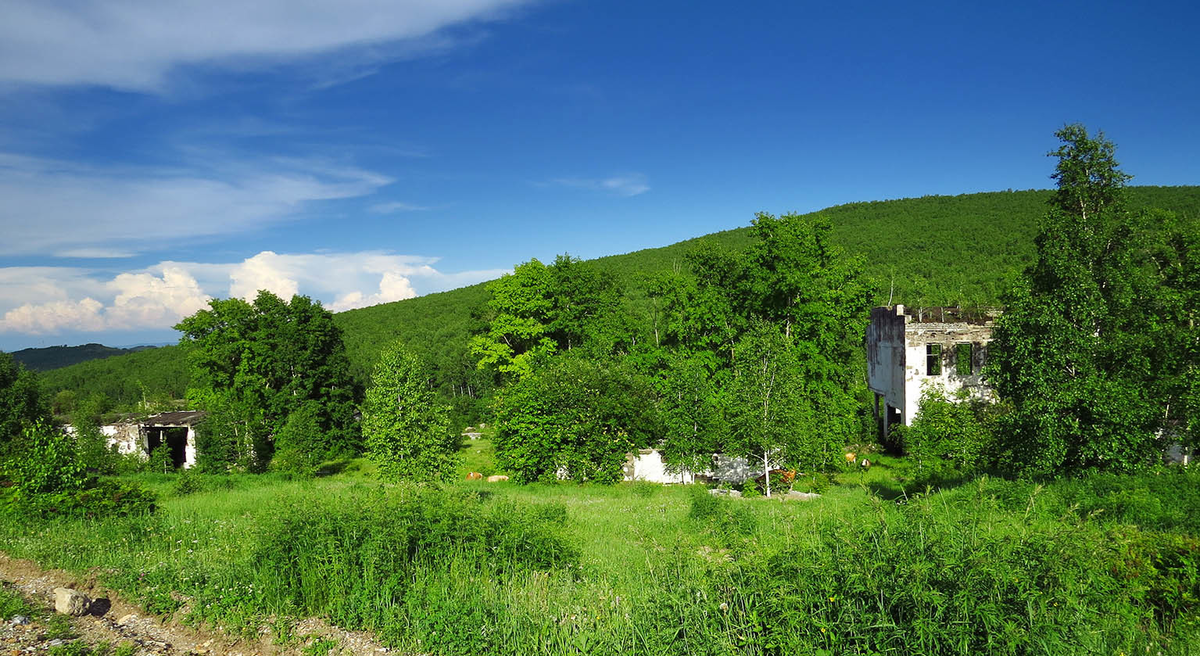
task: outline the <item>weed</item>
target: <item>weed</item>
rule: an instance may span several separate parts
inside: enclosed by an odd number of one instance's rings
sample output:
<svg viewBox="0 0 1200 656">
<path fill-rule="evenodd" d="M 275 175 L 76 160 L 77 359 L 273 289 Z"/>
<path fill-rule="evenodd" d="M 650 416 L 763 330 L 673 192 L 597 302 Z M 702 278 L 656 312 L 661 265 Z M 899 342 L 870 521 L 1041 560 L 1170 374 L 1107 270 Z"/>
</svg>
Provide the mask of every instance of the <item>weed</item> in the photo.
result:
<svg viewBox="0 0 1200 656">
<path fill-rule="evenodd" d="M 302 656 L 326 656 L 339 645 L 336 641 L 328 638 L 319 637 L 312 640 L 305 645 L 302 650 Z"/>
<path fill-rule="evenodd" d="M 0 581 L 0 621 L 9 621 L 13 616 L 20 615 L 28 616 L 32 614 L 33 610 L 20 593 L 7 582 Z"/>
<path fill-rule="evenodd" d="M 45 640 L 72 640 L 79 637 L 65 615 L 53 614 L 46 620 L 46 627 L 42 634 Z"/>
</svg>

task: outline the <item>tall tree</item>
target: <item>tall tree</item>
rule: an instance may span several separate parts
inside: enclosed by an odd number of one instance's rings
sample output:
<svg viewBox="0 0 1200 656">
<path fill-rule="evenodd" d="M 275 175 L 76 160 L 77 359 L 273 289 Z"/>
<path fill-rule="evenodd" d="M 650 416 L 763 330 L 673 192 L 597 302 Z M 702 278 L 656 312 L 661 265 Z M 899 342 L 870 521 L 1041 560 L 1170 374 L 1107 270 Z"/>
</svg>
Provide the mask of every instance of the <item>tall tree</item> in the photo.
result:
<svg viewBox="0 0 1200 656">
<path fill-rule="evenodd" d="M 864 272 L 864 258 L 847 254 L 833 242 L 831 222 L 821 216 L 812 217 L 790 214 L 778 217 L 759 212 L 751 227 L 756 239 L 746 255 L 744 301 L 747 313 L 779 326 L 790 343 L 798 369 L 797 396 L 822 429 L 822 439 L 806 436 L 803 456 L 796 451 L 797 461 L 809 467 L 825 468 L 834 464 L 843 445 L 855 438 L 858 427 L 855 417 L 861 405 L 864 374 L 861 364 L 862 341 L 869 318 L 872 290 Z"/>
<path fill-rule="evenodd" d="M 451 432 L 447 408 L 439 402 L 427 364 L 400 343 L 395 343 L 384 351 L 376 368 L 362 407 L 364 436 L 369 457 L 377 463 L 384 477 L 392 479 L 430 480 L 446 479 L 455 472 L 457 441 Z"/>
<path fill-rule="evenodd" d="M 182 342 L 191 345 L 192 384 L 188 396 L 212 414 L 206 444 L 213 452 L 203 458 L 208 462 L 214 453 L 222 453 L 225 467 L 241 464 L 260 470 L 270 460 L 274 437 L 287 423 L 289 415 L 313 403 L 321 438 L 310 446 L 323 458 L 353 452 L 359 448 L 353 402 L 354 390 L 340 330 L 334 325 L 331 313 L 307 297 L 295 295 L 289 303 L 269 292 L 260 291 L 253 304 L 238 299 L 212 300 L 209 308 L 184 319 L 175 327 L 184 334 Z"/>
<path fill-rule="evenodd" d="M 1015 470 L 1037 475 L 1088 470 L 1130 470 L 1154 460 L 1160 448 L 1156 435 L 1164 420 L 1161 391 L 1156 389 L 1154 332 L 1163 280 L 1147 250 L 1152 229 L 1144 214 L 1131 213 L 1125 205 L 1124 183 L 1131 177 L 1119 170 L 1113 144 L 1099 134 L 1093 139 L 1082 125 L 1069 125 L 1055 133 L 1062 146 L 1048 154 L 1058 160 L 1053 177 L 1059 183 L 1036 239 L 1037 259 L 1006 299 L 1006 309 L 996 325 L 987 374 L 1000 395 L 1014 402 L 1002 434 L 1006 459 Z"/>
<path fill-rule="evenodd" d="M 661 399 L 659 415 L 663 425 L 662 456 L 668 467 L 676 471 L 705 471 L 712 463 L 712 455 L 720 450 L 722 440 L 728 429 L 724 414 L 725 405 L 721 386 L 716 383 L 705 359 L 676 352 L 667 357 L 667 365 L 658 382 L 658 389 Z"/>
</svg>

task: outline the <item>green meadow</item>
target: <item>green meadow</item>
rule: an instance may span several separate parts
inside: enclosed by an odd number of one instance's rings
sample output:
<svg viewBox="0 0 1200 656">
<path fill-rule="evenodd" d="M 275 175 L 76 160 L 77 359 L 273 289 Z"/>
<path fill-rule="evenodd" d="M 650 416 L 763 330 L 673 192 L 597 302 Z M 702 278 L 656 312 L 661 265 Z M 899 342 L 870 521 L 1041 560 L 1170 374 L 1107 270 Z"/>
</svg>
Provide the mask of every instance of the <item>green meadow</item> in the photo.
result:
<svg viewBox="0 0 1200 656">
<path fill-rule="evenodd" d="M 47 566 L 94 576 L 151 612 L 235 634 L 255 635 L 264 624 L 294 642 L 287 622 L 314 615 L 347 629 L 366 629 L 405 654 L 1187 654 L 1200 652 L 1200 475 L 1176 468 L 1123 477 L 1104 475 L 1040 484 L 985 477 L 932 481 L 907 460 L 884 457 L 869 471 L 853 471 L 797 486 L 824 490 L 814 501 L 715 497 L 702 486 L 458 483 L 439 487 L 381 484 L 362 460 L 315 479 L 257 476 L 140 475 L 128 477 L 156 491 L 160 503 L 154 514 L 99 520 L 29 520 L 0 515 L 0 550 Z M 464 469 L 491 467 L 487 439 L 464 444 Z"/>
</svg>

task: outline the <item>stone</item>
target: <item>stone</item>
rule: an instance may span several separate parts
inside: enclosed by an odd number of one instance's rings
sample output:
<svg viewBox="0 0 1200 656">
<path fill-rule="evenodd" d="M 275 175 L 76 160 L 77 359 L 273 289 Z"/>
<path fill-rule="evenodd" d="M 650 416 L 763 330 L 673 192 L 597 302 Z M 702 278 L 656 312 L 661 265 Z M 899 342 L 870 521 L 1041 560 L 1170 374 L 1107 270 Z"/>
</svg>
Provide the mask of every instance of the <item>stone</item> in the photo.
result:
<svg viewBox="0 0 1200 656">
<path fill-rule="evenodd" d="M 55 597 L 55 610 L 60 613 L 75 616 L 81 616 L 86 615 L 91 605 L 91 601 L 85 594 L 73 589 L 60 587 L 54 589 Z"/>
<path fill-rule="evenodd" d="M 15 626 L 21 626 L 26 625 L 30 623 L 30 618 L 26 616 L 20 615 L 15 615 L 11 618 L 10 623 Z"/>
<path fill-rule="evenodd" d="M 132 622 L 137 619 L 137 614 L 126 614 L 117 620 L 116 624 L 123 626 Z"/>
</svg>

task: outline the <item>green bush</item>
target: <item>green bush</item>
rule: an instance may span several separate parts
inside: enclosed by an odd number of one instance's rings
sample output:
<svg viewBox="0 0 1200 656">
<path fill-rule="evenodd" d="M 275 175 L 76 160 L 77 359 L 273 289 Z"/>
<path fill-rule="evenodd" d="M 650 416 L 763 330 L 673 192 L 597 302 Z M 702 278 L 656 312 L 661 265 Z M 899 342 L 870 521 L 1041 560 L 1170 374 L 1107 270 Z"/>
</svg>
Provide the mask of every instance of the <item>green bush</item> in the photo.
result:
<svg viewBox="0 0 1200 656">
<path fill-rule="evenodd" d="M 987 465 L 989 459 L 993 438 L 984 416 L 988 411 L 987 403 L 970 397 L 968 392 L 962 390 L 951 400 L 940 387 L 925 388 L 922 394 L 917 415 L 910 426 L 900 434 L 905 451 L 916 459 L 921 466 L 936 466 L 938 461 L 943 459 L 951 461 L 955 467 L 963 471 L 973 471 Z"/>
</svg>

